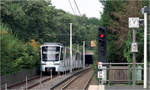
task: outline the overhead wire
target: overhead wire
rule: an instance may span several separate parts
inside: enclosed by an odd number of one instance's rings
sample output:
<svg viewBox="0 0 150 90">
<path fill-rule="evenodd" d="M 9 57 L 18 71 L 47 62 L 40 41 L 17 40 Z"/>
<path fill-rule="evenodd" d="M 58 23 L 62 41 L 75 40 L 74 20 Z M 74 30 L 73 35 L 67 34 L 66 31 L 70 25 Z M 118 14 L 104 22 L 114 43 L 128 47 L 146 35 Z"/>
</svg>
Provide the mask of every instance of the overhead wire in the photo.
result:
<svg viewBox="0 0 150 90">
<path fill-rule="evenodd" d="M 81 17 L 81 14 L 78 6 L 76 2 L 76 0 L 74 0 L 74 2 L 78 11 L 78 12 Z"/>
<path fill-rule="evenodd" d="M 70 0 L 68 0 L 69 3 L 72 10 L 75 16 L 75 13 L 71 3 Z"/>
</svg>

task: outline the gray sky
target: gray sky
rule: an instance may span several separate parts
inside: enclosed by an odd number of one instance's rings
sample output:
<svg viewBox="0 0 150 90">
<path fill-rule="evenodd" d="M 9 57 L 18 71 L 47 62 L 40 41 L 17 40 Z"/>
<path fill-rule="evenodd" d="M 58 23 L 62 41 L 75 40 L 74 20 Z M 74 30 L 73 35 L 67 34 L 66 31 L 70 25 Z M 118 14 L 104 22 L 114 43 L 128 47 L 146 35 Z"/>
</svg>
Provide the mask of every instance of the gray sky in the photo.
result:
<svg viewBox="0 0 150 90">
<path fill-rule="evenodd" d="M 81 15 L 86 14 L 87 17 L 93 17 L 100 18 L 100 12 L 103 12 L 103 7 L 101 3 L 100 4 L 99 0 L 76 0 L 76 2 L 78 6 L 81 13 Z M 63 10 L 73 14 L 73 12 L 70 5 L 68 0 L 51 0 L 52 4 L 53 5 L 57 7 L 55 8 L 62 9 L 63 9 Z M 79 14 L 76 7 L 75 8 L 74 0 L 70 0 L 76 15 L 80 15 Z"/>
</svg>

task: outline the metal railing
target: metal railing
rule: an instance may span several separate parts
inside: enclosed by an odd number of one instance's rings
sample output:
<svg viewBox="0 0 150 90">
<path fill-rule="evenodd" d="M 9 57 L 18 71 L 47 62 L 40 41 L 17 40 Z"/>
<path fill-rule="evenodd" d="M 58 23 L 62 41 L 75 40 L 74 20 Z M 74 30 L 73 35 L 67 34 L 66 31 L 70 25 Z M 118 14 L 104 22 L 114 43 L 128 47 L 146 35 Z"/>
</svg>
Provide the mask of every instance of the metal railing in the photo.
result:
<svg viewBox="0 0 150 90">
<path fill-rule="evenodd" d="M 140 66 L 144 65 L 144 63 L 136 63 L 135 65 L 136 67 L 133 67 L 133 63 L 102 63 L 103 66 L 102 71 L 104 71 L 106 77 L 101 79 L 100 82 L 107 83 L 109 84 L 113 82 L 117 82 L 122 83 L 120 82 L 124 83 L 122 82 L 126 83 L 130 83 L 130 81 L 133 85 L 139 82 L 142 83 L 144 82 L 142 82 L 143 80 L 141 79 L 143 79 L 142 75 L 143 67 L 139 68 L 137 68 L 137 66 L 141 65 Z M 118 71 L 123 72 L 123 70 L 129 73 L 128 74 L 128 75 L 126 80 L 120 79 L 122 80 L 113 80 L 115 79 L 112 80 L 110 76 L 111 73 L 112 75 L 111 76 L 113 77 L 113 74 L 111 72 L 114 71 Z M 141 80 L 138 80 L 136 79 L 137 75 L 137 71 L 136 73 L 137 70 L 141 70 L 141 74 L 140 72 L 141 78 L 140 77 Z M 119 68 L 119 67 L 123 66 L 121 67 L 125 66 L 129 68 Z M 132 70 L 133 71 L 135 71 L 135 73 L 133 74 Z M 119 66 L 118 67 L 118 68 L 115 67 Z"/>
</svg>

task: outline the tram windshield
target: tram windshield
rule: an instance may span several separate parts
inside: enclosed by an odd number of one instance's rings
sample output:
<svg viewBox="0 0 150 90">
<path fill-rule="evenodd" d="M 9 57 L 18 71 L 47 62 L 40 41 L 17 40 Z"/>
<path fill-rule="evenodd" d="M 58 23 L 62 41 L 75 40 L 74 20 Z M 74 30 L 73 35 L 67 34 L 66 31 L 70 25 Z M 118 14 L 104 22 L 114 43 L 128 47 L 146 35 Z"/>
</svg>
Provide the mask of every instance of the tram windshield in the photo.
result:
<svg viewBox="0 0 150 90">
<path fill-rule="evenodd" d="M 60 48 L 61 47 L 51 46 L 45 46 L 43 47 L 42 48 L 42 60 L 45 61 L 58 61 L 59 60 Z"/>
</svg>

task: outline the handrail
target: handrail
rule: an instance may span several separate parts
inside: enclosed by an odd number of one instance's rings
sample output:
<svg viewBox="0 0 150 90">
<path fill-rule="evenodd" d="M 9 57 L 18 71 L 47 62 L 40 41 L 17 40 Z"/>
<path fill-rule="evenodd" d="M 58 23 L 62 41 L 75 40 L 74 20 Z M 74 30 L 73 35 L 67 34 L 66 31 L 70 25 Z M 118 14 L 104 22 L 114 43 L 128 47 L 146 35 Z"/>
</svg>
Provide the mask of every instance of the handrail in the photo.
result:
<svg viewBox="0 0 150 90">
<path fill-rule="evenodd" d="M 114 65 L 130 65 L 131 64 L 132 65 L 134 63 L 101 63 L 104 65 L 109 65 L 107 64 Z M 135 63 L 137 64 L 141 64 L 141 65 L 145 63 Z"/>
</svg>

